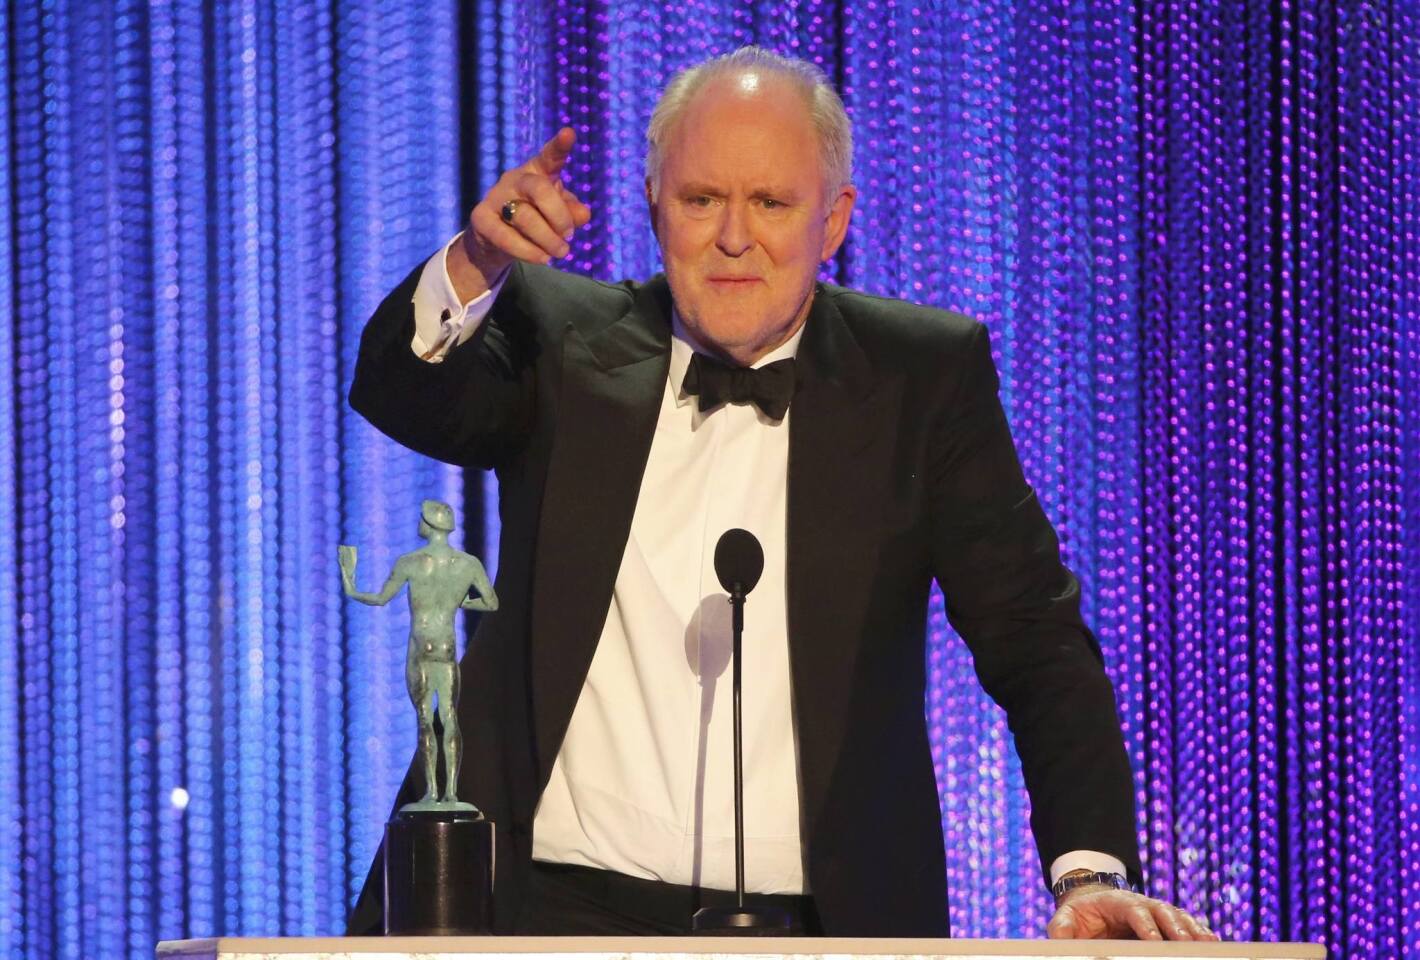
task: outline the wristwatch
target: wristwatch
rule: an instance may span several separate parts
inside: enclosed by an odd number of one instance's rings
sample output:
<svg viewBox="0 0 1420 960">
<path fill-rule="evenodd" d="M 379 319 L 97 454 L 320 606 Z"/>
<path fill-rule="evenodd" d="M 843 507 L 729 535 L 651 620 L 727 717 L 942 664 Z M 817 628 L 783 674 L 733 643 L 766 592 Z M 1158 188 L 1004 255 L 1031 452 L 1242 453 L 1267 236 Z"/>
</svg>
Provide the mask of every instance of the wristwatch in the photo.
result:
<svg viewBox="0 0 1420 960">
<path fill-rule="evenodd" d="M 1052 885 L 1051 892 L 1057 906 L 1068 891 L 1082 886 L 1101 885 L 1117 889 L 1128 890 L 1132 888 L 1126 877 L 1114 872 L 1097 872 L 1082 868 L 1067 872 Z"/>
</svg>

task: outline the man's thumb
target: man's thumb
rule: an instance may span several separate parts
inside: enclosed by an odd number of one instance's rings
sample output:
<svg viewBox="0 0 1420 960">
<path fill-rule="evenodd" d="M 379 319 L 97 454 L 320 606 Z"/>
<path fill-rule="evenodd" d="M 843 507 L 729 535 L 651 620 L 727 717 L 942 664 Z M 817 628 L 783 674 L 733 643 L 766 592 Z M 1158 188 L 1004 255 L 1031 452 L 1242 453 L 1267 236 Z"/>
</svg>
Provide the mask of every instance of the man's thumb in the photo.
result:
<svg viewBox="0 0 1420 960">
<path fill-rule="evenodd" d="M 1075 921 L 1072 910 L 1064 909 L 1057 912 L 1048 925 L 1047 930 L 1047 937 L 1055 939 L 1072 938 L 1075 933 Z"/>
</svg>

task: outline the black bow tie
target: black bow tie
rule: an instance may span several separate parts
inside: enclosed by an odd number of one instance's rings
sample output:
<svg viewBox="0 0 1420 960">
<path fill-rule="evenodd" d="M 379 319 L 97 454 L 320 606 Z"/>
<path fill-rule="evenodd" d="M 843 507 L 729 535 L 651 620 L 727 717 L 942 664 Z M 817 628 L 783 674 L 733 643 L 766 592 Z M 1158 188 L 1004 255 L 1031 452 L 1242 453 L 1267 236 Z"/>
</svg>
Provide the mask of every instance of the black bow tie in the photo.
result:
<svg viewBox="0 0 1420 960">
<path fill-rule="evenodd" d="M 755 369 L 729 366 L 700 353 L 694 353 L 682 383 L 683 392 L 698 397 L 698 407 L 703 412 L 709 412 L 724 403 L 754 403 L 770 419 L 779 420 L 784 417 L 795 389 L 794 359 L 783 359 Z"/>
</svg>

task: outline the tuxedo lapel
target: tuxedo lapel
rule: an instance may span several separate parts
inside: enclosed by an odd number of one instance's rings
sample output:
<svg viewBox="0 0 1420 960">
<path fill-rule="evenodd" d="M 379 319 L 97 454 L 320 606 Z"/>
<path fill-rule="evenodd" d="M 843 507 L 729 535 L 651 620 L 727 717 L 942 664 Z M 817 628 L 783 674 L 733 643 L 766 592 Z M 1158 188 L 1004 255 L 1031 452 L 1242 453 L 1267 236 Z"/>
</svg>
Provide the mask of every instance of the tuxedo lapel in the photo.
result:
<svg viewBox="0 0 1420 960">
<path fill-rule="evenodd" d="M 878 547 L 873 527 L 877 502 L 886 487 L 891 437 L 890 409 L 896 391 L 874 378 L 870 363 L 831 297 L 819 287 L 798 352 L 799 387 L 791 406 L 787 506 L 787 588 L 789 645 L 802 786 L 803 822 L 811 837 L 842 745 L 849 732 L 844 729 L 869 598 L 868 591 Z"/>
<path fill-rule="evenodd" d="M 551 770 L 599 639 L 629 532 L 667 376 L 670 348 L 669 293 L 663 278 L 658 277 L 639 288 L 634 306 L 623 318 L 585 337 L 570 322 L 565 331 L 555 439 L 550 456 L 538 531 L 532 601 L 530 649 L 534 732 L 539 793 Z"/>
</svg>

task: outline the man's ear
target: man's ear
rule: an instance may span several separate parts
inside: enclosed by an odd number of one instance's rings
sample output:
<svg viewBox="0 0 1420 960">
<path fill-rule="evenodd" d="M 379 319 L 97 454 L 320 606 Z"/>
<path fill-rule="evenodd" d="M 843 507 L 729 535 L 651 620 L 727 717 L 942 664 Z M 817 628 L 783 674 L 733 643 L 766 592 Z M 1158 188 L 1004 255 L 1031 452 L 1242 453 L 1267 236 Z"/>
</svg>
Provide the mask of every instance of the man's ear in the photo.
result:
<svg viewBox="0 0 1420 960">
<path fill-rule="evenodd" d="M 654 196 L 651 178 L 647 176 L 644 182 L 646 200 L 653 234 L 659 243 L 658 210 L 658 206 Z"/>
<path fill-rule="evenodd" d="M 830 206 L 821 257 L 821 261 L 826 261 L 838 251 L 844 240 L 856 199 L 856 187 L 851 184 L 844 184 L 838 191 Z"/>
</svg>

